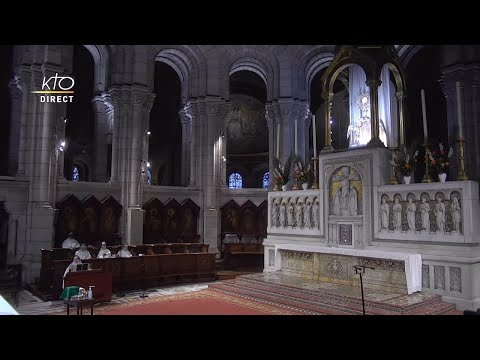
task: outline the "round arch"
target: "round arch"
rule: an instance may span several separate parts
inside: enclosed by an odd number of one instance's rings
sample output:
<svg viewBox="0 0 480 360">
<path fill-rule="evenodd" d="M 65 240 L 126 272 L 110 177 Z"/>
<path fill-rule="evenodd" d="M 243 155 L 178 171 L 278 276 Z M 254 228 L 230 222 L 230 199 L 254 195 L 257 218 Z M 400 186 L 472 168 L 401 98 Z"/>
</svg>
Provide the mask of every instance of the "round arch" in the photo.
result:
<svg viewBox="0 0 480 360">
<path fill-rule="evenodd" d="M 91 54 L 93 58 L 95 67 L 94 68 L 94 95 L 98 95 L 105 91 L 108 87 L 109 74 L 109 70 L 110 53 L 108 47 L 105 45 L 83 45 Z"/>
<path fill-rule="evenodd" d="M 226 54 L 220 76 L 221 85 L 220 86 L 220 90 L 221 94 L 224 99 L 229 99 L 229 78 L 232 73 L 242 70 L 248 70 L 253 72 L 260 76 L 265 81 L 267 92 L 267 102 L 279 97 L 279 68 L 278 61 L 274 54 L 270 53 L 260 52 L 253 48 L 248 48 L 240 50 L 233 48 L 228 48 L 229 53 Z"/>
</svg>

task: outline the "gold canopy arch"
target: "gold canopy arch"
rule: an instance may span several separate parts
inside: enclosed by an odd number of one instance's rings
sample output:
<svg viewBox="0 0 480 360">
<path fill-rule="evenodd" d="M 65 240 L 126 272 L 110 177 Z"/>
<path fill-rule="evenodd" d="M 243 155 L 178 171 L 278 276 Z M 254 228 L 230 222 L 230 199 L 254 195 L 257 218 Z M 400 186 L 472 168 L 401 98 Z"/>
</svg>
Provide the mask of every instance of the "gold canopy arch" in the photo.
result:
<svg viewBox="0 0 480 360">
<path fill-rule="evenodd" d="M 336 55 L 326 70 L 321 80 L 322 86 L 322 96 L 326 102 L 325 111 L 325 146 L 322 152 L 328 152 L 334 150 L 331 143 L 331 128 L 330 124 L 331 110 L 330 103 L 333 96 L 333 86 L 340 73 L 346 68 L 352 65 L 358 65 L 363 69 L 366 75 L 366 83 L 369 88 L 371 103 L 371 132 L 372 136 L 367 146 L 372 147 L 384 147 L 385 145 L 380 139 L 379 132 L 378 93 L 378 88 L 381 84 L 380 75 L 385 64 L 387 64 L 393 75 L 396 87 L 396 94 L 398 101 L 399 135 L 399 145 L 405 144 L 404 105 L 404 101 L 406 89 L 406 76 L 397 53 L 393 45 L 341 45 Z"/>
</svg>

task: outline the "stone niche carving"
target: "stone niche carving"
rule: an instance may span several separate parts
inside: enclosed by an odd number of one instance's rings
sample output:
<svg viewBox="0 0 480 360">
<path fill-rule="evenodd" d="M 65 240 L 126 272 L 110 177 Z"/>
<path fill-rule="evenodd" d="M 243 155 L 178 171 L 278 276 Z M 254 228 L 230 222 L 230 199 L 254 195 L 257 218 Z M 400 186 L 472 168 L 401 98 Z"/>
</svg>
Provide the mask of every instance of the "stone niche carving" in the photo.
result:
<svg viewBox="0 0 480 360">
<path fill-rule="evenodd" d="M 362 200 L 362 183 L 359 174 L 353 167 L 347 166 L 342 166 L 333 172 L 329 186 L 330 214 L 338 217 L 353 216 L 363 215 Z"/>
<path fill-rule="evenodd" d="M 284 197 L 274 197 L 271 203 L 270 225 L 272 229 L 277 228 L 289 228 L 299 230 L 299 231 L 306 230 L 318 229 L 320 224 L 319 219 L 320 201 L 318 196 L 310 196 L 290 197 L 286 196 Z"/>
<path fill-rule="evenodd" d="M 379 231 L 382 233 L 398 233 L 417 234 L 456 235 L 462 235 L 462 217 L 461 198 L 459 193 L 455 191 L 451 193 L 449 198 L 442 192 L 437 192 L 431 195 L 426 192 L 402 194 L 396 193 L 392 195 L 386 194 L 379 194 L 380 202 L 378 206 Z"/>
</svg>

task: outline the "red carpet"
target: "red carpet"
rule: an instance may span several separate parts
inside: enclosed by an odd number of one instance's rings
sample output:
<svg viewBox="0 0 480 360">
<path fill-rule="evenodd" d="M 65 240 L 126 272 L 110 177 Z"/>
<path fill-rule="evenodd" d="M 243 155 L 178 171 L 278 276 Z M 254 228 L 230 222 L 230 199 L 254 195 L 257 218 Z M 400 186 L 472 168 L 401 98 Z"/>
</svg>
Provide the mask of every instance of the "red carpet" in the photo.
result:
<svg viewBox="0 0 480 360">
<path fill-rule="evenodd" d="M 125 304 L 100 306 L 95 307 L 94 314 L 97 315 L 297 315 L 301 314 L 300 312 L 255 301 L 224 294 L 209 290 L 200 291 L 160 297 L 144 300 L 133 301 Z"/>
</svg>

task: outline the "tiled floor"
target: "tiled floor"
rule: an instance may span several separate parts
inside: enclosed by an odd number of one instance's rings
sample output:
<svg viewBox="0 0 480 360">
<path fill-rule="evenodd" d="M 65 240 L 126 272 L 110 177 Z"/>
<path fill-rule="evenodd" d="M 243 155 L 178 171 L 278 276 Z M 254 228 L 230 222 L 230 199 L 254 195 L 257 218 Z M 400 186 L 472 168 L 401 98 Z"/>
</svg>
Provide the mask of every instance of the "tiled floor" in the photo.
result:
<svg viewBox="0 0 480 360">
<path fill-rule="evenodd" d="M 16 309 L 20 315 L 46 315 L 61 312 L 66 308 L 62 300 L 56 301 L 50 301 L 44 302 L 26 290 L 23 290 L 20 294 L 18 307 Z M 177 294 L 207 289 L 210 283 L 196 283 L 198 284 L 186 285 L 182 285 L 153 289 L 149 289 L 147 293 L 149 297 L 153 297 Z M 137 298 L 141 300 L 142 291 L 135 291 L 124 294 L 126 295 L 122 297 L 116 297 L 114 294 L 111 304 L 119 304 L 132 301 Z"/>
</svg>

